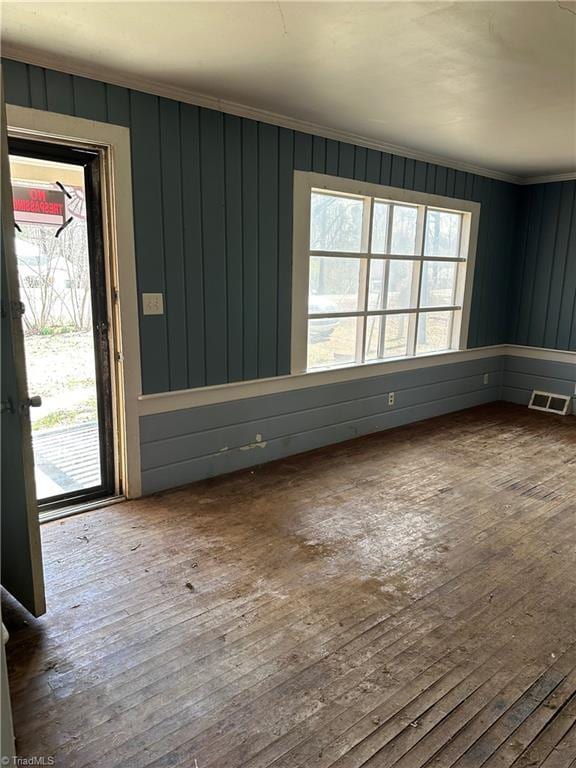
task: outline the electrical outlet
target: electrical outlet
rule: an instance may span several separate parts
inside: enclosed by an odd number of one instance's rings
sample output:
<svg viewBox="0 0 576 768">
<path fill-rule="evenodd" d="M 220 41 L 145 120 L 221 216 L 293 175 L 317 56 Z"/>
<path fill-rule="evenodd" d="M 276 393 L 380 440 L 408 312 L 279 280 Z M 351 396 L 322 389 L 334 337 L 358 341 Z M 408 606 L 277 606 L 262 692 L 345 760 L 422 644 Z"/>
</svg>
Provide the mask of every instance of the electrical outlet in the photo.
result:
<svg viewBox="0 0 576 768">
<path fill-rule="evenodd" d="M 489 382 L 489 374 L 487 373 L 485 373 L 483 377 L 483 381 L 484 385 L 488 384 Z"/>
<path fill-rule="evenodd" d="M 388 396 L 388 404 L 389 406 L 393 406 L 395 403 L 395 394 L 394 392 L 390 392 Z"/>
<path fill-rule="evenodd" d="M 145 315 L 160 315 L 164 314 L 163 299 L 163 293 L 142 293 L 143 313 Z"/>
</svg>

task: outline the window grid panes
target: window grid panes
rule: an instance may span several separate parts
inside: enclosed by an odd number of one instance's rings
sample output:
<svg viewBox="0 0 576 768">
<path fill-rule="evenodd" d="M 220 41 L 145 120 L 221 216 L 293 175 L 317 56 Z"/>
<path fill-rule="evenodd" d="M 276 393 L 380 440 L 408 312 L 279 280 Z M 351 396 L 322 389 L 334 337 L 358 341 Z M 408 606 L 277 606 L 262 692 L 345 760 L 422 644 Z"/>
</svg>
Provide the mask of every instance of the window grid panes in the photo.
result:
<svg viewBox="0 0 576 768">
<path fill-rule="evenodd" d="M 403 202 L 313 189 L 311 196 L 307 358 L 308 370 L 443 352 L 457 347 L 466 255 L 463 239 L 465 213 Z"/>
</svg>

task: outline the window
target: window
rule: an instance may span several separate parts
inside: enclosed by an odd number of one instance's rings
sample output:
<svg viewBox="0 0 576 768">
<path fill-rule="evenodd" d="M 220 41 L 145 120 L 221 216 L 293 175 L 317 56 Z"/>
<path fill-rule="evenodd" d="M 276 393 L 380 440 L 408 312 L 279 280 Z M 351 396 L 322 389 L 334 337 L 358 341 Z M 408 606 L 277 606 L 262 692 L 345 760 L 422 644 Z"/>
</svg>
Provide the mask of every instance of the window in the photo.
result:
<svg viewBox="0 0 576 768">
<path fill-rule="evenodd" d="M 475 242 L 479 204 L 315 174 L 297 172 L 295 182 L 293 334 L 293 373 L 445 352 L 465 346 Z"/>
</svg>

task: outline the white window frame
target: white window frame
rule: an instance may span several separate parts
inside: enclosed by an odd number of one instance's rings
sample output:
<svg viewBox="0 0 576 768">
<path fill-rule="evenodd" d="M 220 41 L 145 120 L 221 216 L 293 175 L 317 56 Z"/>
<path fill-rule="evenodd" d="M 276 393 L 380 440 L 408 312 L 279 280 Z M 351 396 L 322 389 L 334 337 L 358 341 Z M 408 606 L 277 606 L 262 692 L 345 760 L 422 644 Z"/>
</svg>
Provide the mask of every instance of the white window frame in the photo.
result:
<svg viewBox="0 0 576 768">
<path fill-rule="evenodd" d="M 480 212 L 480 204 L 475 202 L 310 172 L 294 171 L 292 303 L 291 374 L 329 371 L 341 368 L 361 368 L 365 366 L 385 366 L 400 359 L 414 359 L 444 355 L 448 352 L 467 349 L 467 343 Z M 311 195 L 313 190 L 323 190 L 369 198 L 375 198 L 424 207 L 429 207 L 463 214 L 460 238 L 460 250 L 458 257 L 443 259 L 423 256 L 423 232 L 421 226 L 417 235 L 419 242 L 419 255 L 402 257 L 402 259 L 421 262 L 441 260 L 459 263 L 456 290 L 457 295 L 453 306 L 440 307 L 436 310 L 448 311 L 462 307 L 454 313 L 450 349 L 423 354 L 411 354 L 401 358 L 381 359 L 320 368 L 307 368 L 307 358 L 310 244 Z M 331 313 L 338 315 L 380 315 L 391 314 L 399 310 L 377 310 L 357 313 Z M 363 248 L 361 253 L 349 253 L 331 252 L 325 255 L 361 258 L 367 249 Z M 366 253 L 366 257 L 387 259 L 387 255 L 375 255 Z M 312 255 L 324 255 L 315 250 Z M 364 221 L 365 228 L 367 218 L 365 214 Z"/>
</svg>

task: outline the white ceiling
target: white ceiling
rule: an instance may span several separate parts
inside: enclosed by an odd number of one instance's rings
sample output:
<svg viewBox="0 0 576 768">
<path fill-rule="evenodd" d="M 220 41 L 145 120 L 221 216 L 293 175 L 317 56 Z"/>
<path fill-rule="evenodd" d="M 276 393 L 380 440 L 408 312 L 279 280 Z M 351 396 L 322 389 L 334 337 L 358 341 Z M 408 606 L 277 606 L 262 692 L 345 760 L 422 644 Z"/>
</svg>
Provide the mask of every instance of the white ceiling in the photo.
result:
<svg viewBox="0 0 576 768">
<path fill-rule="evenodd" d="M 280 2 L 140 2 L 94 3 L 6 2 L 2 4 L 3 55 L 57 56 L 58 67 L 80 73 L 98 72 L 117 83 L 133 77 L 233 102 L 363 137 L 369 142 L 387 143 L 518 176 L 534 176 L 576 171 L 576 2 L 552 2 Z"/>
</svg>

